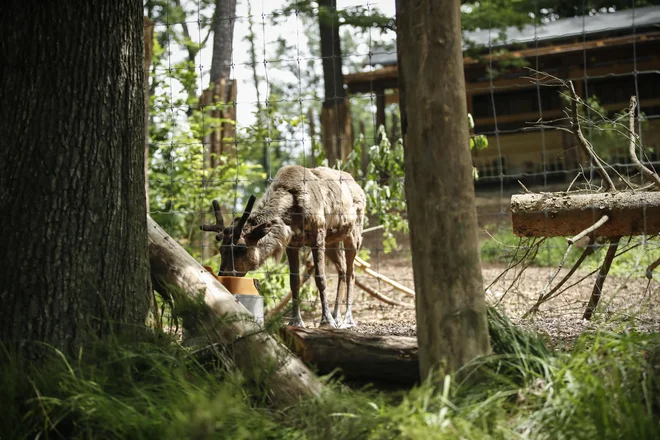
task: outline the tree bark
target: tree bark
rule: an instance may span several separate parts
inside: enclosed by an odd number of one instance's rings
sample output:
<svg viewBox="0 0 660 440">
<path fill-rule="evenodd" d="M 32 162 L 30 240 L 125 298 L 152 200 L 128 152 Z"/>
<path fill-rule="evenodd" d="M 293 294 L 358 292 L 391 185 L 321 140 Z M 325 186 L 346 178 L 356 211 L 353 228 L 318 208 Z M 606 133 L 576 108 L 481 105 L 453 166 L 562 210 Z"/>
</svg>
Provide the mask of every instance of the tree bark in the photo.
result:
<svg viewBox="0 0 660 440">
<path fill-rule="evenodd" d="M 213 316 L 209 320 L 194 323 L 203 325 L 214 342 L 219 342 L 228 352 L 238 368 L 246 379 L 268 386 L 271 392 L 270 397 L 276 406 L 287 406 L 295 403 L 302 398 L 316 396 L 321 390 L 321 384 L 308 368 L 282 345 L 267 333 L 255 321 L 248 319 L 236 319 L 243 315 L 249 315 L 249 311 L 237 301 L 212 274 L 205 269 L 164 231 L 155 221 L 148 217 L 149 252 L 153 284 L 160 293 L 167 295 L 171 286 L 176 286 L 192 301 L 198 300 L 201 294 L 204 304 L 208 306 Z"/>
<path fill-rule="evenodd" d="M 353 140 L 353 132 L 350 111 L 350 106 L 348 98 L 344 98 L 341 100 L 334 99 L 326 99 L 323 104 L 321 114 L 321 132 L 323 145 L 329 165 L 332 166 L 339 160 L 345 160 L 352 150 Z"/>
<path fill-rule="evenodd" d="M 229 78 L 231 71 L 231 66 L 233 46 L 233 39 L 236 9 L 236 0 L 216 0 L 216 6 L 213 23 L 213 33 L 214 31 L 212 58 L 210 76 L 210 84 L 216 83 L 221 78 Z"/>
<path fill-rule="evenodd" d="M 319 374 L 329 374 L 338 369 L 343 377 L 350 381 L 394 383 L 411 386 L 418 383 L 420 379 L 417 341 L 415 337 L 366 335 L 351 331 L 332 329 L 317 329 L 293 327 L 288 326 L 281 330 L 282 337 L 288 347 L 309 366 L 317 370 Z"/>
<path fill-rule="evenodd" d="M 144 113 L 145 117 L 144 152 L 145 158 L 144 163 L 145 183 L 146 205 L 147 213 L 149 213 L 149 183 L 148 179 L 149 159 L 149 120 L 150 98 L 150 87 L 149 82 L 153 53 L 154 22 L 149 17 L 145 16 L 144 19 L 144 59 L 143 64 L 144 86 Z"/>
<path fill-rule="evenodd" d="M 344 78 L 342 66 L 341 41 L 339 31 L 339 22 L 337 16 L 336 0 L 319 0 L 319 18 L 320 40 L 324 82 L 324 100 L 322 108 L 321 121 L 322 141 L 330 167 L 340 160 L 344 160 L 352 150 L 353 133 L 350 109 L 350 105 L 344 85 Z"/>
<path fill-rule="evenodd" d="M 465 117 L 467 110 L 462 56 L 459 0 L 396 0 L 397 36 L 402 125 L 405 153 L 406 189 L 416 296 L 416 311 L 421 375 L 424 379 L 434 367 L 441 367 L 445 371 L 454 371 L 475 357 L 490 353 L 486 308 L 480 264 L 476 214 L 467 123 Z"/>
<path fill-rule="evenodd" d="M 203 91 L 199 104 L 211 119 L 213 125 L 212 129 L 204 133 L 203 140 L 204 168 L 210 167 L 212 169 L 220 164 L 220 156 L 225 152 L 223 138 L 235 136 L 234 124 L 222 123 L 220 119 L 236 119 L 235 107 L 224 110 L 219 108 L 207 110 L 207 106 L 215 106 L 220 103 L 235 102 L 236 89 L 234 81 L 230 80 L 233 46 L 233 40 L 236 10 L 236 0 L 216 0 L 212 25 L 213 37 L 212 55 L 209 87 Z M 208 261 L 216 252 L 207 235 L 203 234 L 201 238 L 202 252 L 202 261 Z M 202 215 L 202 223 L 206 216 Z M 211 183 L 204 181 L 205 185 Z M 210 175 L 206 171 L 204 175 Z"/>
<path fill-rule="evenodd" d="M 654 234 L 660 232 L 660 192 L 619 192 L 617 193 L 589 193 L 573 194 L 553 193 L 513 195 L 511 199 L 512 222 L 515 235 L 529 237 L 573 236 L 592 226 L 604 215 L 608 214 L 609 220 L 592 233 L 596 236 L 613 237 L 646 234 Z"/>
<path fill-rule="evenodd" d="M 13 0 L 4 3 L 0 21 L 0 53 L 4 66 L 0 71 L 0 138 L 7 142 L 0 150 L 0 222 L 3 226 L 3 243 L 0 247 L 0 341 L 12 350 L 19 350 L 30 359 L 44 354 L 34 341 L 44 342 L 70 353 L 89 340 L 119 329 L 135 335 L 144 323 L 149 309 L 149 284 L 146 234 L 144 157 L 143 18 L 142 3 L 136 0 L 24 2 Z"/>
</svg>

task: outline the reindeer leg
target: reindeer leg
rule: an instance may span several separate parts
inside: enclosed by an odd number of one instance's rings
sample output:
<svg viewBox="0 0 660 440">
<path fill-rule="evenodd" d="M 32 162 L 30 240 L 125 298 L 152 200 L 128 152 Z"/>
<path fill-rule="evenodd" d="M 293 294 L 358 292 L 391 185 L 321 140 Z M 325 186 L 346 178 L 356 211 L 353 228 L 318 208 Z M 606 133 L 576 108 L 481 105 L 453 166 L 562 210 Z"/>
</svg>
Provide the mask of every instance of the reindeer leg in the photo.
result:
<svg viewBox="0 0 660 440">
<path fill-rule="evenodd" d="M 336 297 L 334 308 L 332 315 L 334 320 L 337 321 L 339 313 L 339 306 L 341 298 L 342 288 L 342 284 L 346 284 L 346 266 L 345 255 L 339 247 L 339 243 L 334 247 L 328 248 L 326 251 L 326 255 L 335 266 L 338 274 L 337 296 Z"/>
<path fill-rule="evenodd" d="M 320 228 L 316 233 L 312 245 L 312 254 L 316 271 L 315 278 L 316 284 L 318 289 L 322 307 L 322 313 L 320 326 L 327 326 L 336 327 L 336 324 L 330 312 L 327 301 L 326 296 L 325 260 L 325 238 L 326 232 L 324 228 Z"/>
<path fill-rule="evenodd" d="M 341 328 L 351 328 L 356 326 L 352 316 L 352 308 L 351 295 L 355 284 L 354 261 L 361 244 L 361 236 L 356 236 L 356 234 L 352 234 L 344 240 L 344 247 L 346 263 L 347 286 L 346 289 L 346 304 L 347 302 L 346 313 Z"/>
<path fill-rule="evenodd" d="M 290 286 L 292 294 L 292 317 L 289 323 L 290 326 L 300 327 L 304 328 L 305 326 L 300 313 L 300 300 L 299 296 L 300 282 L 300 270 L 299 249 L 297 248 L 287 247 L 286 253 L 290 271 Z"/>
</svg>

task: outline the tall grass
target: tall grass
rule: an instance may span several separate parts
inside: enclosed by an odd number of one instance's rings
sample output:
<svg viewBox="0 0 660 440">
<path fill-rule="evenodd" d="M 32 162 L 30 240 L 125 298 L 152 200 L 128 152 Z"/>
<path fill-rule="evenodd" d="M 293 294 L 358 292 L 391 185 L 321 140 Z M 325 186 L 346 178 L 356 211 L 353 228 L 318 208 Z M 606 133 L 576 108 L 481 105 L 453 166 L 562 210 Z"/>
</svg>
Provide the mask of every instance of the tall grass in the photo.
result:
<svg viewBox="0 0 660 440">
<path fill-rule="evenodd" d="M 100 342 L 69 359 L 56 351 L 48 364 L 27 369 L 21 367 L 5 352 L 0 373 L 0 398 L 4 409 L 0 414 L 1 439 L 44 438 L 208 439 L 364 439 L 488 438 L 585 439 L 660 439 L 660 335 L 600 332 L 580 338 L 570 353 L 550 351 L 542 339 L 512 325 L 509 320 L 491 308 L 489 316 L 493 354 L 473 361 L 454 376 L 432 377 L 414 389 L 404 392 L 380 392 L 374 389 L 352 390 L 340 384 L 331 384 L 327 393 L 279 412 L 259 405 L 259 396 L 249 395 L 237 376 L 212 364 L 201 365 L 185 350 L 166 338 L 130 346 L 116 341 Z"/>
</svg>

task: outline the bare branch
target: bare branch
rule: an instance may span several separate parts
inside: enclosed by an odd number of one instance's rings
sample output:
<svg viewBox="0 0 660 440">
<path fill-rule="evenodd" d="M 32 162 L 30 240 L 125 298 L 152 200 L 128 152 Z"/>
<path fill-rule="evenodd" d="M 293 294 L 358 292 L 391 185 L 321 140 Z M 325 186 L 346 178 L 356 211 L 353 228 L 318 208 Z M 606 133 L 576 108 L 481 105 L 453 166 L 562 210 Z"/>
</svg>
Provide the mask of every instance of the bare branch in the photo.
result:
<svg viewBox="0 0 660 440">
<path fill-rule="evenodd" d="M 530 308 L 523 316 L 523 319 L 527 317 L 531 314 L 536 313 L 541 305 L 546 302 L 555 297 L 553 294 L 559 290 L 574 274 L 588 256 L 595 252 L 595 246 L 589 245 L 574 264 L 570 270 L 554 288 L 547 293 L 540 296 L 535 305 Z M 584 278 L 575 283 L 574 285 L 582 281 Z M 564 293 L 561 290 L 557 295 Z"/>
<path fill-rule="evenodd" d="M 518 182 L 523 189 L 526 193 L 532 193 L 519 179 Z"/>
<path fill-rule="evenodd" d="M 608 250 L 599 272 L 587 307 L 583 315 L 583 319 L 590 320 L 593 315 L 593 313 L 599 302 L 602 292 L 602 288 L 611 267 L 611 265 L 615 257 L 619 242 L 621 237 L 612 237 L 610 243 Z"/>
<path fill-rule="evenodd" d="M 650 281 L 652 278 L 652 274 L 656 267 L 657 268 L 660 264 L 660 258 L 659 258 L 649 265 L 646 271 L 646 276 Z"/>
<path fill-rule="evenodd" d="M 582 171 L 575 176 L 575 177 L 570 184 L 567 190 L 566 189 L 566 193 L 569 193 L 572 187 L 582 174 Z"/>
<path fill-rule="evenodd" d="M 378 280 L 388 284 L 398 290 L 411 296 L 415 296 L 415 291 L 406 287 L 387 277 L 372 270 L 364 265 L 364 262 L 356 259 L 354 263 L 356 267 L 361 268 L 365 271 L 364 272 Z"/>
<path fill-rule="evenodd" d="M 642 164 L 642 163 L 638 158 L 635 151 L 637 135 L 636 136 L 634 123 L 635 119 L 635 110 L 637 105 L 637 101 L 635 96 L 630 97 L 629 124 L 630 136 L 629 153 L 631 158 L 636 166 L 642 174 L 648 177 L 655 182 L 655 184 L 660 190 L 660 177 Z"/>
<path fill-rule="evenodd" d="M 571 238 L 567 238 L 566 241 L 571 245 L 573 244 L 585 236 L 592 233 L 604 224 L 609 220 L 609 215 L 603 215 L 598 221 L 588 228 L 579 233 Z M 568 249 L 570 250 L 570 245 Z"/>
<path fill-rule="evenodd" d="M 495 305 L 499 305 L 504 299 L 513 287 L 518 281 L 524 272 L 534 261 L 539 250 L 541 244 L 543 240 L 541 240 L 535 248 L 534 246 L 532 255 L 528 258 L 526 258 L 532 248 L 530 248 L 521 261 L 525 263 L 516 275 L 505 291 Z"/>
<path fill-rule="evenodd" d="M 356 279 L 355 281 L 355 285 L 363 290 L 370 295 L 383 302 L 392 305 L 407 307 L 412 307 L 414 304 L 409 304 L 395 300 L 384 295 L 378 291 L 371 288 L 360 281 Z"/>
<path fill-rule="evenodd" d="M 588 141 L 585 138 L 581 130 L 578 114 L 578 108 L 577 106 L 580 99 L 577 95 L 572 81 L 568 81 L 570 94 L 571 94 L 572 123 L 573 133 L 577 141 L 588 157 L 591 157 L 597 165 L 599 173 L 605 183 L 607 191 L 615 192 L 616 188 L 609 175 L 604 168 L 600 159 L 589 145 Z"/>
<path fill-rule="evenodd" d="M 512 264 L 510 263 L 507 268 L 496 277 L 484 290 L 486 291 L 494 285 L 512 269 L 519 265 L 525 261 L 532 250 L 535 249 L 532 259 L 535 257 L 539 247 L 546 239 L 544 238 L 540 239 L 538 243 L 535 243 L 536 239 L 537 238 L 533 238 L 531 244 L 525 248 L 527 249 L 524 255 L 518 260 Z M 516 248 L 516 252 L 512 258 L 511 262 L 513 262 L 521 246 L 520 244 L 523 239 L 521 238 L 517 247 Z M 502 243 L 498 242 L 501 246 L 507 246 Z M 491 238 L 496 241 L 492 236 L 491 234 Z"/>
<path fill-rule="evenodd" d="M 378 225 L 373 227 L 365 229 L 362 232 L 363 234 L 377 230 L 382 229 L 385 227 L 382 225 Z"/>
</svg>

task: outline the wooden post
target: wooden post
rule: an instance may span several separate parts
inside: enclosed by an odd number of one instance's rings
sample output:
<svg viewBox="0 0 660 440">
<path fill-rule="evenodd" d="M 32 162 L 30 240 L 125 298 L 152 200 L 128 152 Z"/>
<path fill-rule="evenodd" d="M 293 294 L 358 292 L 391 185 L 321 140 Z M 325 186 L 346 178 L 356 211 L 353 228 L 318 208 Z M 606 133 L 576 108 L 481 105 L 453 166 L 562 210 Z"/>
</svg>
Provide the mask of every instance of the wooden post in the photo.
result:
<svg viewBox="0 0 660 440">
<path fill-rule="evenodd" d="M 381 125 L 385 126 L 386 122 L 385 109 L 385 91 L 383 88 L 379 88 L 376 92 L 376 125 L 375 129 L 378 130 Z"/>
<path fill-rule="evenodd" d="M 361 169 L 363 177 L 366 179 L 368 164 L 369 155 L 368 154 L 368 150 L 370 143 L 366 139 L 366 135 L 365 124 L 363 120 L 359 120 L 359 128 L 361 137 L 363 140 L 361 152 Z"/>
<path fill-rule="evenodd" d="M 315 129 L 314 112 L 311 106 L 308 110 L 307 116 L 309 129 L 310 145 L 310 159 L 311 167 L 317 166 L 317 163 L 314 150 L 316 133 Z"/>
<path fill-rule="evenodd" d="M 415 283 L 417 328 L 421 377 L 425 379 L 431 370 L 440 367 L 443 372 L 454 371 L 476 357 L 490 352 L 486 307 L 480 263 L 476 212 L 468 129 L 465 83 L 463 65 L 459 0 L 396 0 L 397 44 L 406 177 L 405 184 Z"/>
</svg>

